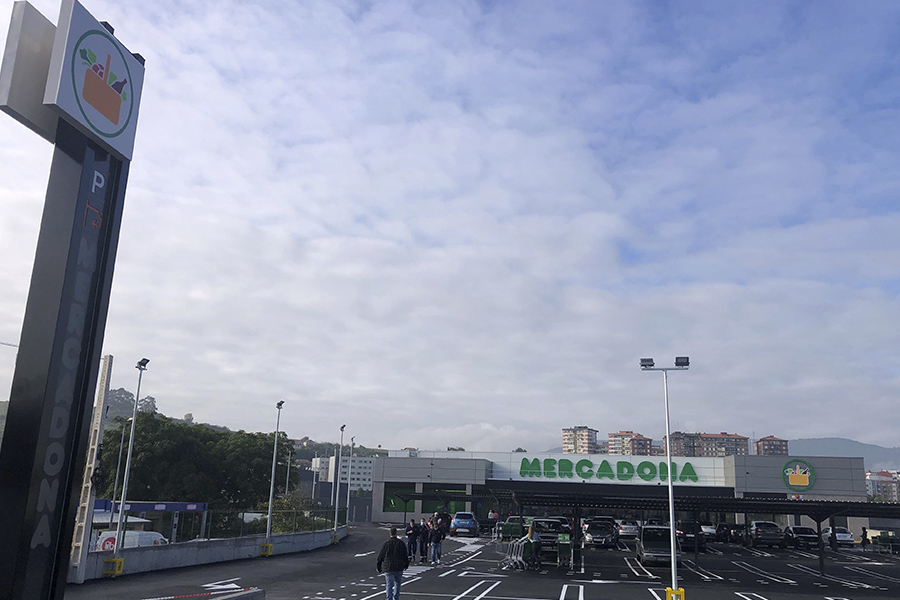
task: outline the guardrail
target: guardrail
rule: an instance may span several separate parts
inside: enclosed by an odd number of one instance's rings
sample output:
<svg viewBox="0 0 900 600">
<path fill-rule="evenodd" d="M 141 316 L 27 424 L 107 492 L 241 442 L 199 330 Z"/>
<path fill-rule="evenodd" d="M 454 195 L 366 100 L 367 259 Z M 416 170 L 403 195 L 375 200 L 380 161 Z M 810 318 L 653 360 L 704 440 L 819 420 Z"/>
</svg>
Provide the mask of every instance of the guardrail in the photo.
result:
<svg viewBox="0 0 900 600">
<path fill-rule="evenodd" d="M 119 557 L 115 558 L 112 551 L 90 552 L 81 566 L 81 574 L 75 572 L 80 566 L 73 566 L 70 570 L 68 579 L 70 583 L 80 581 L 78 575 L 83 575 L 83 581 L 111 576 L 118 576 L 166 569 L 259 557 L 263 548 L 266 556 L 307 551 L 328 546 L 335 542 L 332 530 L 319 531 L 278 535 L 273 535 L 268 545 L 264 536 L 193 541 L 166 545 L 122 549 Z M 337 538 L 347 537 L 347 526 L 340 526 L 337 531 Z"/>
</svg>

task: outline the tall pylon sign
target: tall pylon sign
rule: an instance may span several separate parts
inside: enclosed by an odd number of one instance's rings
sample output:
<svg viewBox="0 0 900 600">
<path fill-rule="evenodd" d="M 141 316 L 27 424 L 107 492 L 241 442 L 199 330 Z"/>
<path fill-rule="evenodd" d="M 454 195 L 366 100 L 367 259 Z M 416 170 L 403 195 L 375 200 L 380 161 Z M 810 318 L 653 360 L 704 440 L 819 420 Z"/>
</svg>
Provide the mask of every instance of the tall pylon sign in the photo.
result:
<svg viewBox="0 0 900 600">
<path fill-rule="evenodd" d="M 144 72 L 143 58 L 128 51 L 108 25 L 100 23 L 76 0 L 62 0 L 59 21 L 55 26 L 27 2 L 15 2 L 0 74 L 0 108 L 55 145 L 11 391 L 5 431 L 0 453 L 0 600 L 63 600 L 74 526 L 89 437 L 92 400 L 97 381 L 129 166 L 133 150 Z"/>
</svg>

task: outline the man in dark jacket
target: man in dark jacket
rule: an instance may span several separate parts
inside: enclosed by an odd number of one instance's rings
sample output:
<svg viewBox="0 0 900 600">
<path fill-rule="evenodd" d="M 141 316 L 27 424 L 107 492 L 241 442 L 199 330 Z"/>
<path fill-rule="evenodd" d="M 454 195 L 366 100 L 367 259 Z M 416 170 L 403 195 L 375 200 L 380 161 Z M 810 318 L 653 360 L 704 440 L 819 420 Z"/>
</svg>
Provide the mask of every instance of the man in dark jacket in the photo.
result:
<svg viewBox="0 0 900 600">
<path fill-rule="evenodd" d="M 430 531 L 429 541 L 431 552 L 431 565 L 439 565 L 441 556 L 442 546 L 442 541 L 444 538 L 444 530 L 439 526 Z"/>
<path fill-rule="evenodd" d="M 406 546 L 402 541 L 397 538 L 397 529 L 393 526 L 390 530 L 390 537 L 383 545 L 377 558 L 377 572 L 385 574 L 386 584 L 386 600 L 400 600 L 400 589 L 403 571 L 409 567 L 409 558 Z"/>
<path fill-rule="evenodd" d="M 407 545 L 408 553 L 410 560 L 414 559 L 416 552 L 416 545 L 419 534 L 419 529 L 413 518 L 406 527 Z"/>
</svg>

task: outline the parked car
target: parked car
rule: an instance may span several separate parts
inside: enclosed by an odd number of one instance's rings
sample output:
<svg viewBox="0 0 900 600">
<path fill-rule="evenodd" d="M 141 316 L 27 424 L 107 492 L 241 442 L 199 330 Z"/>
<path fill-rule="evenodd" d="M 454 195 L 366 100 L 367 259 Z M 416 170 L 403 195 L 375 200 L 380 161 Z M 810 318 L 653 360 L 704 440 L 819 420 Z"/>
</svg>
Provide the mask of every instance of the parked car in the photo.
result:
<svg viewBox="0 0 900 600">
<path fill-rule="evenodd" d="M 834 527 L 834 529 L 836 540 L 838 546 L 854 546 L 855 540 L 851 532 L 847 529 L 843 527 Z M 823 543 L 830 544 L 830 538 L 832 529 L 830 526 L 822 529 L 821 539 Z"/>
<path fill-rule="evenodd" d="M 623 520 L 618 521 L 619 538 L 625 537 L 636 538 L 639 533 L 639 526 L 636 520 Z"/>
<path fill-rule="evenodd" d="M 692 551 L 696 550 L 704 553 L 706 549 L 706 535 L 703 533 L 701 525 L 698 521 L 686 520 L 676 523 L 676 536 L 681 546 L 684 551 Z"/>
<path fill-rule="evenodd" d="M 661 526 L 645 525 L 641 530 L 639 535 L 636 540 L 636 555 L 637 559 L 641 564 L 662 563 L 671 563 L 671 540 L 669 527 Z M 681 560 L 681 551 L 676 543 L 676 564 L 680 564 Z"/>
<path fill-rule="evenodd" d="M 535 532 L 539 534 L 541 542 L 541 553 L 550 552 L 557 552 L 558 538 L 559 534 L 569 532 L 565 530 L 569 527 L 563 525 L 560 521 L 550 518 L 535 518 L 531 524 Z"/>
<path fill-rule="evenodd" d="M 459 534 L 467 534 L 476 537 L 480 534 L 479 524 L 473 513 L 469 512 L 458 512 L 451 518 L 450 531 L 449 531 L 451 537 Z"/>
<path fill-rule="evenodd" d="M 744 537 L 744 533 L 746 529 L 746 524 L 731 524 L 729 531 L 729 542 L 734 543 L 743 543 Z"/>
<path fill-rule="evenodd" d="M 782 529 L 775 523 L 771 521 L 751 521 L 744 531 L 744 544 L 748 546 L 757 547 L 762 544 L 770 547 L 778 545 L 783 547 L 784 541 L 784 537 Z"/>
<path fill-rule="evenodd" d="M 164 545 L 169 543 L 167 539 L 159 533 L 150 531 L 124 531 L 123 548 L 127 548 Z M 94 547 L 96 551 L 104 551 L 113 550 L 115 546 L 116 531 L 106 531 L 101 533 Z"/>
<path fill-rule="evenodd" d="M 572 521 L 570 518 L 563 516 L 551 516 L 546 518 L 548 518 L 557 520 L 564 525 L 565 530 L 564 532 L 568 533 L 572 533 Z"/>
<path fill-rule="evenodd" d="M 703 533 L 707 540 L 707 541 L 711 541 L 715 539 L 716 533 L 716 527 L 709 521 L 700 521 L 700 525 Z"/>
<path fill-rule="evenodd" d="M 482 519 L 478 519 L 479 528 L 479 532 L 482 534 L 491 535 L 496 528 L 500 520 L 489 517 Z"/>
<path fill-rule="evenodd" d="M 796 548 L 817 548 L 820 540 L 815 530 L 809 527 L 801 526 L 789 526 L 784 529 L 784 545 Z"/>
<path fill-rule="evenodd" d="M 720 523 L 716 526 L 715 535 L 715 541 L 720 542 L 731 542 L 731 528 L 734 524 L 726 523 Z"/>
<path fill-rule="evenodd" d="M 584 542 L 585 546 L 591 545 L 603 547 L 612 547 L 614 548 L 618 546 L 619 534 L 618 527 L 606 520 L 598 520 L 590 522 L 584 533 Z"/>
<path fill-rule="evenodd" d="M 597 521 L 606 521 L 610 523 L 618 529 L 618 524 L 615 518 L 611 516 L 594 516 L 583 520 L 582 525 L 583 531 L 587 529 L 590 523 Z"/>
</svg>

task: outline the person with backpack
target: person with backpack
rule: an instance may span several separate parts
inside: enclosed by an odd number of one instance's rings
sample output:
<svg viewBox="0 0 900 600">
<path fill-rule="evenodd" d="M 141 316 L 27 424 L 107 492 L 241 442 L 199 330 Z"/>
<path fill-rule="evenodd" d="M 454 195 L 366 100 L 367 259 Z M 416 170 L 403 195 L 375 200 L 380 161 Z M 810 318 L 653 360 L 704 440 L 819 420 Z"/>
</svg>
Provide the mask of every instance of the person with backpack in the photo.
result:
<svg viewBox="0 0 900 600">
<path fill-rule="evenodd" d="M 388 540 L 384 543 L 379 553 L 376 566 L 378 573 L 384 574 L 386 583 L 386 600 L 399 600 L 403 571 L 409 567 L 409 557 L 406 545 L 397 538 L 397 527 L 391 527 Z"/>
</svg>

